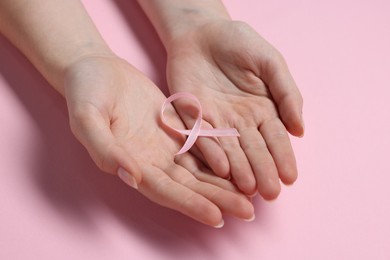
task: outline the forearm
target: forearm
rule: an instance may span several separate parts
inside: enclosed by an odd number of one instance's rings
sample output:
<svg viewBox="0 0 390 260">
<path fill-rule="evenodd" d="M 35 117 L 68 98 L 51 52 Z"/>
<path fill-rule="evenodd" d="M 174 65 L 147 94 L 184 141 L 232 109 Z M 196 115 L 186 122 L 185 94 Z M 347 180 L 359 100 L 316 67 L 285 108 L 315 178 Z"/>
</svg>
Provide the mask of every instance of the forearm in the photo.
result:
<svg viewBox="0 0 390 260">
<path fill-rule="evenodd" d="M 95 53 L 103 55 L 111 53 L 109 49 L 95 27 L 79 0 L 0 0 L 0 32 L 8 38 L 34 65 L 51 84 L 62 94 L 64 94 L 63 83 L 64 72 L 69 65 L 84 56 Z"/>
<path fill-rule="evenodd" d="M 192 28 L 192 27 L 201 25 L 211 20 L 220 19 L 230 19 L 229 14 L 220 0 L 142 0 L 138 0 L 139 4 L 145 12 L 156 29 L 162 41 L 166 48 L 169 46 L 170 42 Z"/>
</svg>

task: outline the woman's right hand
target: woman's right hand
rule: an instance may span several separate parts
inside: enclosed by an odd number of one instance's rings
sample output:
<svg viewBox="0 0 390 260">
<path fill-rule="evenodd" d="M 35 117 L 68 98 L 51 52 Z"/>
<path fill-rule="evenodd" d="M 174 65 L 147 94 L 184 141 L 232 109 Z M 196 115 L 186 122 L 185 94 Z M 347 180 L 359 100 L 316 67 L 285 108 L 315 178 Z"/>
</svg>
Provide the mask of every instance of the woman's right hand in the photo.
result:
<svg viewBox="0 0 390 260">
<path fill-rule="evenodd" d="M 226 213 L 248 221 L 254 217 L 254 210 L 252 205 L 246 197 L 242 194 L 228 181 L 209 173 L 204 165 L 188 152 L 174 159 L 174 155 L 180 148 L 184 141 L 184 137 L 171 132 L 162 123 L 159 117 L 161 107 L 165 99 L 161 91 L 145 76 L 125 61 L 115 56 L 87 56 L 73 63 L 67 70 L 65 78 L 64 91 L 68 106 L 71 127 L 72 131 L 79 141 L 84 145 L 99 168 L 104 171 L 118 176 L 129 185 L 137 189 L 144 195 L 158 204 L 171 208 L 191 217 L 196 220 L 205 224 L 217 227 L 223 225 L 222 213 Z M 173 127 L 178 128 L 185 127 L 171 104 L 166 112 Z"/>
</svg>

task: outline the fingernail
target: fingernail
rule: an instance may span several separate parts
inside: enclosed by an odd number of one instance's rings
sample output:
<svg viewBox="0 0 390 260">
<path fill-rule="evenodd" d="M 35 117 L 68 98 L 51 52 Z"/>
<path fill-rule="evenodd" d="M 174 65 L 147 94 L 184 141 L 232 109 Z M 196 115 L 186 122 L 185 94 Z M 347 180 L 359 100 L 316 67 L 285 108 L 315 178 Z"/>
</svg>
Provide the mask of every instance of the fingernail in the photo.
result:
<svg viewBox="0 0 390 260">
<path fill-rule="evenodd" d="M 222 228 L 224 225 L 224 220 L 222 219 L 220 223 L 213 227 L 218 228 Z"/>
<path fill-rule="evenodd" d="M 138 185 L 134 177 L 122 168 L 119 168 L 117 172 L 118 175 L 121 180 L 131 187 L 135 189 L 138 189 Z"/>
<path fill-rule="evenodd" d="M 253 214 L 253 216 L 251 218 L 247 219 L 242 219 L 247 222 L 251 222 L 255 220 L 255 214 Z"/>
</svg>

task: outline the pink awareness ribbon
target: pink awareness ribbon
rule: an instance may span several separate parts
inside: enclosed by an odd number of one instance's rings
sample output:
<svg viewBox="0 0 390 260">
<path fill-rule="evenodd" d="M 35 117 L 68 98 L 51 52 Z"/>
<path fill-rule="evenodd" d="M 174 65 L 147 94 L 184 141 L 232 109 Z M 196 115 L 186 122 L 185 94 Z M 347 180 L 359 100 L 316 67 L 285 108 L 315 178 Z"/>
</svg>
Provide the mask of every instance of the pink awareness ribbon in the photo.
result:
<svg viewBox="0 0 390 260">
<path fill-rule="evenodd" d="M 178 133 L 189 136 L 188 137 L 179 152 L 176 153 L 176 155 L 182 154 L 188 151 L 194 144 L 199 136 L 208 137 L 225 137 L 223 136 L 232 137 L 238 137 L 240 136 L 238 132 L 235 128 L 221 128 L 205 129 L 201 129 L 202 113 L 202 108 L 199 100 L 193 95 L 187 92 L 179 92 L 172 95 L 166 99 L 162 106 L 161 113 L 161 119 L 163 123 L 171 129 Z M 183 98 L 187 98 L 195 101 L 198 107 L 198 115 L 194 125 L 191 130 L 185 130 L 177 129 L 172 127 L 167 124 L 165 119 L 164 112 L 167 106 L 174 101 Z"/>
</svg>

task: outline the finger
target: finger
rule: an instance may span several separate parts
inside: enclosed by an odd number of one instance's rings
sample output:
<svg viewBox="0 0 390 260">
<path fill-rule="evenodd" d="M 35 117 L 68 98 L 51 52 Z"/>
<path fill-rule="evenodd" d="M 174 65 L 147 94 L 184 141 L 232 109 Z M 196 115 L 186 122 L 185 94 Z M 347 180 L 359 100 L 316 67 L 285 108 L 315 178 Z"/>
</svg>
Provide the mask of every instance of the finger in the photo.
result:
<svg viewBox="0 0 390 260">
<path fill-rule="evenodd" d="M 167 173 L 156 167 L 143 167 L 143 180 L 139 188 L 140 192 L 153 201 L 161 205 L 178 211 L 204 224 L 216 227 L 222 227 L 223 223 L 222 214 L 218 207 L 206 198 L 170 178 Z M 191 175 L 183 169 L 180 174 L 187 177 Z"/>
<path fill-rule="evenodd" d="M 231 173 L 233 180 L 241 191 L 248 195 L 253 195 L 256 191 L 256 181 L 252 169 L 246 156 L 240 145 L 240 144 L 237 138 L 220 138 L 220 142 L 227 156 L 230 163 L 230 167 Z"/>
<path fill-rule="evenodd" d="M 223 150 L 221 146 L 216 138 L 205 137 L 201 137 L 197 139 L 195 144 L 200 151 L 210 167 L 216 175 L 225 178 L 229 178 L 230 172 L 229 162 L 226 154 Z M 207 129 L 206 125 L 204 129 Z"/>
<path fill-rule="evenodd" d="M 254 172 L 256 178 L 258 190 L 260 194 L 264 199 L 268 200 L 275 199 L 279 194 L 281 189 L 278 174 L 278 172 L 273 159 L 262 136 L 256 128 L 248 128 L 246 129 L 240 129 L 240 142 L 241 146 L 247 157 Z"/>
<path fill-rule="evenodd" d="M 192 175 L 179 165 L 174 165 L 166 170 L 169 174 L 172 179 L 177 182 L 187 187 L 196 193 L 203 196 L 216 205 L 220 208 L 223 213 L 229 214 L 245 220 L 250 220 L 254 219 L 254 210 L 253 206 L 244 196 L 240 196 L 234 193 L 216 186 L 209 183 L 202 182 L 198 180 Z"/>
<path fill-rule="evenodd" d="M 224 178 L 228 178 L 230 170 L 229 167 L 229 162 L 227 157 L 221 146 L 216 138 L 206 137 L 199 137 L 195 144 L 196 146 L 202 154 L 202 156 L 205 160 L 205 163 L 210 166 L 210 167 L 216 175 Z M 182 101 L 176 101 L 175 105 L 178 109 L 179 114 L 186 126 L 190 128 L 194 125 L 197 115 L 197 111 L 193 104 Z M 213 127 L 211 124 L 203 120 L 202 123 L 202 129 L 212 129 Z"/>
<path fill-rule="evenodd" d="M 132 185 L 135 189 L 142 180 L 141 172 L 138 164 L 130 154 L 130 153 L 115 143 L 115 139 L 111 132 L 109 120 L 106 120 L 98 110 L 93 106 L 86 105 L 82 108 L 78 108 L 78 112 L 70 109 L 70 123 L 72 131 L 78 140 L 85 146 L 95 163 L 101 170 L 111 174 L 117 174 L 119 169 L 134 178 Z"/>
<path fill-rule="evenodd" d="M 289 71 L 286 63 L 279 53 L 274 60 L 273 58 L 271 63 L 269 62 L 268 70 L 265 74 L 270 75 L 264 77 L 272 95 L 278 107 L 279 112 L 283 122 L 290 133 L 295 136 L 303 136 L 304 132 L 304 123 L 302 114 L 303 102 L 302 96 L 290 72 Z"/>
<path fill-rule="evenodd" d="M 186 169 L 199 181 L 209 183 L 213 185 L 217 186 L 221 188 L 235 193 L 246 198 L 247 198 L 233 183 L 223 178 L 217 176 L 212 173 L 203 163 L 192 156 L 188 154 L 184 154 L 178 158 L 178 159 L 174 161 Z"/>
<path fill-rule="evenodd" d="M 297 178 L 297 167 L 295 158 L 294 154 L 287 131 L 282 123 L 279 119 L 272 119 L 263 123 L 260 128 L 260 131 L 264 138 L 266 142 L 268 149 L 271 153 L 279 173 L 279 176 L 283 183 L 287 184 L 291 184 L 295 182 Z"/>
</svg>

